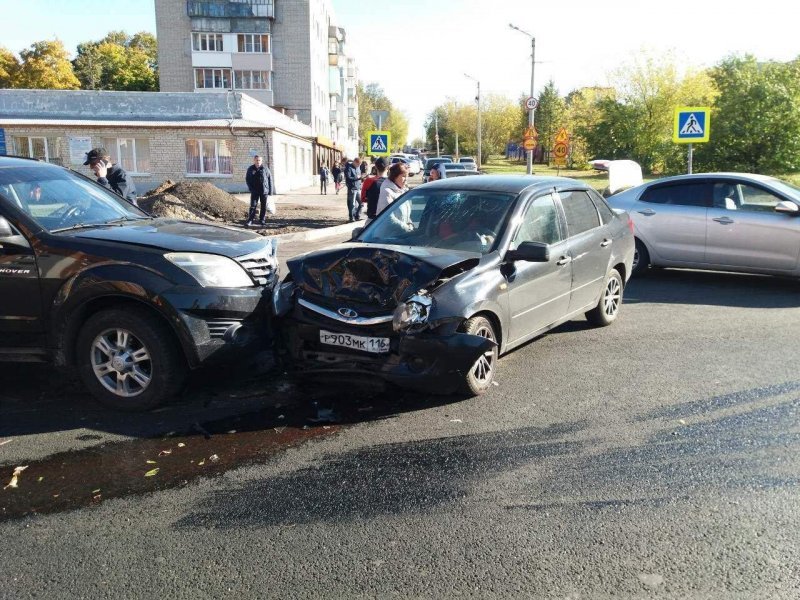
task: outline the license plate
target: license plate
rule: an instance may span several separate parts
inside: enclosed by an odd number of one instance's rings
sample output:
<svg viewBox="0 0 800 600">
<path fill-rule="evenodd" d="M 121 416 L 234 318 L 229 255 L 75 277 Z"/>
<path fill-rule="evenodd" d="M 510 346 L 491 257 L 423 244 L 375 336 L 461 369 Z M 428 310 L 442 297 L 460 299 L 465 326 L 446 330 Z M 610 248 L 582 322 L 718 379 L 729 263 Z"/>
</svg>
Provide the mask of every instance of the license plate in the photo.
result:
<svg viewBox="0 0 800 600">
<path fill-rule="evenodd" d="M 320 332 L 320 342 L 324 344 L 342 347 L 373 353 L 388 353 L 390 350 L 390 342 L 389 338 L 385 338 L 358 336 L 341 333 L 334 333 L 322 330 Z"/>
</svg>

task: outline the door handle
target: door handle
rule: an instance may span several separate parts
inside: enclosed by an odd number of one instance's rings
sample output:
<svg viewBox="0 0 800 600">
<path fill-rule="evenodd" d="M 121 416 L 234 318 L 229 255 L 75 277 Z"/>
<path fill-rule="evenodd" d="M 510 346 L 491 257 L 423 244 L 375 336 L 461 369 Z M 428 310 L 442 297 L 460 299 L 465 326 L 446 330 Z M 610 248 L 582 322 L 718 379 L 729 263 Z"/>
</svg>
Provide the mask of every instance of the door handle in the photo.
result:
<svg viewBox="0 0 800 600">
<path fill-rule="evenodd" d="M 642 211 L 638 211 L 639 213 L 645 216 L 652 216 L 656 214 L 657 213 L 653 210 L 649 208 L 647 209 Z"/>
<path fill-rule="evenodd" d="M 730 219 L 730 218 L 726 216 L 724 217 L 713 218 L 713 220 L 719 223 L 724 224 L 730 224 L 734 223 L 734 220 Z"/>
<path fill-rule="evenodd" d="M 602 247 L 606 247 L 612 244 L 612 239 L 607 238 L 603 240 L 603 242 L 599 245 Z"/>
<path fill-rule="evenodd" d="M 567 256 L 563 256 L 557 261 L 556 265 L 563 266 L 569 264 L 572 260 L 572 258 Z"/>
</svg>

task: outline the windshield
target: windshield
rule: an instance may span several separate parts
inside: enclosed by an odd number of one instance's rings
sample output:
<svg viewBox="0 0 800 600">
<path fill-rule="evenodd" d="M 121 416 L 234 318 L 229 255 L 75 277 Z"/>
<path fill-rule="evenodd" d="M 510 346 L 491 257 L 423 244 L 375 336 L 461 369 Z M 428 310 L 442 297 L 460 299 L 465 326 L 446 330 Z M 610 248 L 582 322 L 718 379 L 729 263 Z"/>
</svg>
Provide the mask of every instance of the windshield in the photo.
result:
<svg viewBox="0 0 800 600">
<path fill-rule="evenodd" d="M 792 198 L 796 201 L 800 201 L 800 188 L 788 182 L 775 178 L 768 178 L 769 184 L 779 191 Z"/>
<path fill-rule="evenodd" d="M 5 199 L 28 215 L 47 231 L 54 232 L 75 227 L 95 226 L 118 221 L 146 219 L 146 215 L 122 198 L 65 169 L 32 166 L 0 169 L 0 193 Z"/>
<path fill-rule="evenodd" d="M 407 193 L 381 213 L 360 237 L 359 241 L 367 243 L 430 247 L 474 252 L 484 254 L 491 251 L 505 226 L 506 219 L 514 203 L 516 195 L 483 191 L 468 191 L 439 190 L 422 187 Z"/>
</svg>

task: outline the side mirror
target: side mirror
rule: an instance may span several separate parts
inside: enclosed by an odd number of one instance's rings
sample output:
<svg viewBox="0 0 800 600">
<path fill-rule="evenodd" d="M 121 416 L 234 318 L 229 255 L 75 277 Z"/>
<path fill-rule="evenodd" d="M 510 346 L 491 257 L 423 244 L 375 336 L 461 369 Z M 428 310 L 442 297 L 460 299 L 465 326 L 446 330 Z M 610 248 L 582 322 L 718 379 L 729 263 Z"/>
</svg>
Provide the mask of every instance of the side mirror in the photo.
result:
<svg viewBox="0 0 800 600">
<path fill-rule="evenodd" d="M 506 261 L 548 262 L 550 261 L 549 247 L 547 244 L 539 242 L 522 242 L 516 250 L 511 250 L 506 253 Z"/>
<path fill-rule="evenodd" d="M 351 233 L 351 240 L 357 240 L 357 239 L 364 230 L 364 227 L 354 227 Z"/>
<path fill-rule="evenodd" d="M 11 237 L 15 235 L 8 221 L 4 217 L 0 217 L 0 238 L 7 238 Z"/>
<path fill-rule="evenodd" d="M 779 213 L 783 213 L 795 216 L 800 213 L 800 207 L 793 202 L 789 201 L 781 201 L 776 205 L 774 210 Z"/>
</svg>

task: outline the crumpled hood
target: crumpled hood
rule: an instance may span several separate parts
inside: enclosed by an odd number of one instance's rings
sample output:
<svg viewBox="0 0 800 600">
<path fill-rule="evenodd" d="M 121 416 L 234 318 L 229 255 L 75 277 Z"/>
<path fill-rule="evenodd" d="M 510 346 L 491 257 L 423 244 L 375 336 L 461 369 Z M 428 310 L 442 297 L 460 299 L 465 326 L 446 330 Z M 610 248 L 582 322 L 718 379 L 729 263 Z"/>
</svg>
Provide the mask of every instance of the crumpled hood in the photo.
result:
<svg viewBox="0 0 800 600">
<path fill-rule="evenodd" d="M 392 309 L 423 288 L 428 287 L 443 276 L 451 276 L 474 267 L 481 257 L 477 253 L 405 246 L 381 246 L 362 244 L 343 244 L 330 249 L 318 251 L 289 260 L 287 264 L 296 285 L 303 294 L 344 304 L 368 305 L 376 309 Z"/>
<path fill-rule="evenodd" d="M 169 219 L 154 219 L 145 221 L 88 229 L 79 229 L 72 232 L 67 231 L 60 235 L 69 235 L 77 238 L 138 245 L 174 252 L 203 252 L 217 254 L 233 258 L 257 252 L 271 245 L 271 240 L 254 232 L 203 222 L 192 222 Z"/>
</svg>

